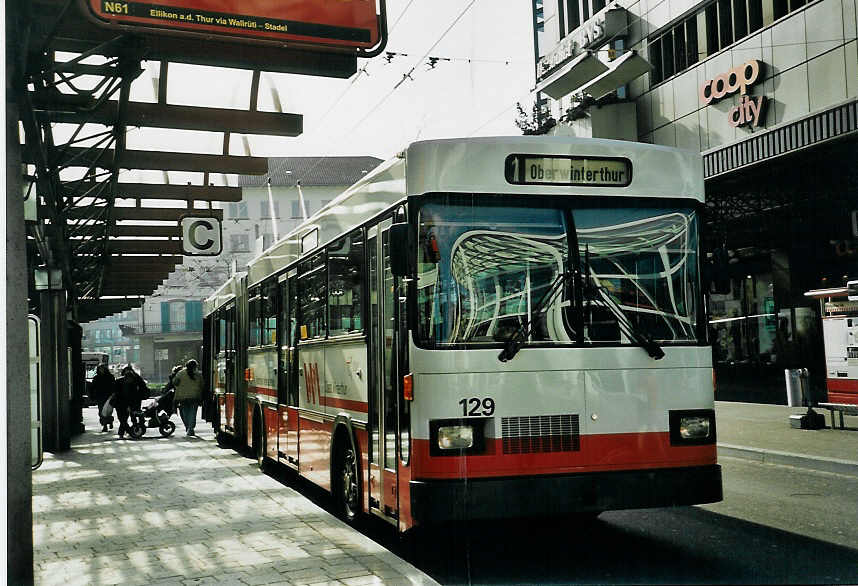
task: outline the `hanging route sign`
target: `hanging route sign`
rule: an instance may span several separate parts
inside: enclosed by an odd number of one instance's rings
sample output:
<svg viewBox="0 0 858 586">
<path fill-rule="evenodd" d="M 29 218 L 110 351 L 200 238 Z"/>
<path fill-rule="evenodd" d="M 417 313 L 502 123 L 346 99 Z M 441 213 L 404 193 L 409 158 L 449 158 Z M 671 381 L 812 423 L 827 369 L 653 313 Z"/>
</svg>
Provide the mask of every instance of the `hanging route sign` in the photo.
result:
<svg viewBox="0 0 858 586">
<path fill-rule="evenodd" d="M 305 47 L 347 50 L 353 52 L 372 54 L 382 49 L 385 33 L 383 29 L 385 2 L 380 3 L 381 14 L 376 13 L 376 0 L 164 0 L 160 2 L 95 0 L 80 0 L 94 19 L 102 25 L 151 33 L 156 31 L 193 33 L 226 37 L 252 42 L 275 42 Z"/>
</svg>

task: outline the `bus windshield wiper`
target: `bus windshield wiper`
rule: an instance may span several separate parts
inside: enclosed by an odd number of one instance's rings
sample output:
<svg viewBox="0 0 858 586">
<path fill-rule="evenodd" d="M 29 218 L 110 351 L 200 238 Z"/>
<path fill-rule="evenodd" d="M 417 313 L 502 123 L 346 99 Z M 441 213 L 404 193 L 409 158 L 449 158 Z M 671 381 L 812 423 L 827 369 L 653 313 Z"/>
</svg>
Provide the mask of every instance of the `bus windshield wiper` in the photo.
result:
<svg viewBox="0 0 858 586">
<path fill-rule="evenodd" d="M 505 343 L 504 349 L 499 353 L 498 358 L 501 362 L 511 361 L 526 342 L 532 330 L 532 327 L 536 316 L 549 306 L 558 293 L 563 287 L 575 274 L 569 270 L 558 274 L 552 282 L 545 294 L 540 299 L 532 309 L 530 313 L 527 317 L 512 334 Z"/>
<path fill-rule="evenodd" d="M 595 284 L 591 275 L 585 275 L 584 295 L 592 302 L 596 302 L 607 309 L 614 315 L 621 330 L 627 337 L 644 350 L 655 360 L 663 358 L 665 354 L 661 346 L 647 334 L 639 330 L 631 321 L 616 301 L 604 287 Z M 598 300 L 594 292 L 598 293 Z"/>
</svg>

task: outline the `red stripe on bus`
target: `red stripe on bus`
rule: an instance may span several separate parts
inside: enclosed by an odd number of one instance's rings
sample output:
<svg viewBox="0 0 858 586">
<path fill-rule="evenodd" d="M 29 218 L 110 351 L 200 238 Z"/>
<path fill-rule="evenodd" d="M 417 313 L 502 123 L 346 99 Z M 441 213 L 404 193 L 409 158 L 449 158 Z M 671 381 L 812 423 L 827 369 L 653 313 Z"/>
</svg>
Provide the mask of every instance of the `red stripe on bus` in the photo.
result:
<svg viewBox="0 0 858 586">
<path fill-rule="evenodd" d="M 487 438 L 485 454 L 459 457 L 455 456 L 430 456 L 429 440 L 413 439 L 413 478 L 418 479 L 438 478 L 443 479 L 461 478 L 465 473 L 471 478 L 575 473 L 634 469 L 642 469 L 687 466 L 703 466 L 717 463 L 716 445 L 690 446 L 671 446 L 668 432 L 650 432 L 625 434 L 580 435 L 580 451 L 503 454 L 503 439 Z"/>
<path fill-rule="evenodd" d="M 830 403 L 847 404 L 853 405 L 858 404 L 858 393 L 840 393 L 828 391 L 828 401 L 826 401 Z"/>
<path fill-rule="evenodd" d="M 858 394 L 858 379 L 832 378 L 827 378 L 827 387 L 829 391 L 853 392 Z"/>
<path fill-rule="evenodd" d="M 333 407 L 355 411 L 363 413 L 368 413 L 368 403 L 364 401 L 360 401 L 323 396 L 320 399 L 320 405 Z M 259 386 L 248 385 L 248 391 L 275 398 L 277 397 L 276 390 L 265 387 Z"/>
<path fill-rule="evenodd" d="M 368 403 L 366 402 L 344 399 L 333 397 L 322 396 L 320 399 L 322 405 L 350 410 L 364 413 L 368 413 Z"/>
</svg>

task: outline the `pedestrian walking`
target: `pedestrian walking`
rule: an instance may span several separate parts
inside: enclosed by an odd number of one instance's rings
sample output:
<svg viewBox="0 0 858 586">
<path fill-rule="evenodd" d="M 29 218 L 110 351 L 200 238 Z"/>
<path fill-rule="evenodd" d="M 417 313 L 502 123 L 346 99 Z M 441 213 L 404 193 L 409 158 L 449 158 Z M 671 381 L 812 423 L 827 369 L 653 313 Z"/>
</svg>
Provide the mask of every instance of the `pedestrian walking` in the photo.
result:
<svg viewBox="0 0 858 586">
<path fill-rule="evenodd" d="M 179 413 L 185 427 L 187 436 L 196 436 L 194 431 L 196 420 L 197 412 L 203 389 L 203 380 L 201 374 L 197 371 L 198 363 L 192 359 L 187 362 L 185 368 L 178 372 L 173 378 L 173 383 L 175 390 L 175 402 L 178 406 Z"/>
<path fill-rule="evenodd" d="M 109 371 L 107 365 L 99 365 L 96 370 L 96 373 L 92 380 L 90 389 L 93 397 L 96 401 L 102 427 L 102 432 L 107 432 L 108 428 L 113 429 L 113 415 L 103 416 L 102 413 L 105 404 L 115 391 L 115 378 Z"/>
<path fill-rule="evenodd" d="M 140 409 L 142 399 L 147 398 L 149 394 L 149 390 L 144 380 L 134 370 L 129 364 L 122 371 L 122 376 L 116 382 L 116 388 L 114 401 L 113 401 L 119 421 L 118 437 L 123 439 L 126 432 L 130 433 L 130 427 L 128 419 L 132 412 Z"/>
</svg>

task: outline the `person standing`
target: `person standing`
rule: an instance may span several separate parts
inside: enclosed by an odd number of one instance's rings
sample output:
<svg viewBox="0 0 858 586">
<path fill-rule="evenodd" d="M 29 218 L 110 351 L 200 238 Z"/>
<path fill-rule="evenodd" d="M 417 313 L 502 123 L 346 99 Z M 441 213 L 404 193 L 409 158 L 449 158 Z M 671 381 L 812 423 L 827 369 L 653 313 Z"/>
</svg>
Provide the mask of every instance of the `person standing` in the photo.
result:
<svg viewBox="0 0 858 586">
<path fill-rule="evenodd" d="M 91 382 L 91 388 L 92 396 L 96 401 L 98 408 L 99 415 L 102 426 L 102 432 L 108 432 L 108 426 L 113 429 L 113 415 L 105 417 L 101 415 L 103 409 L 106 402 L 113 394 L 115 390 L 115 378 L 109 371 L 108 367 L 102 364 L 97 367 L 96 373 Z"/>
<path fill-rule="evenodd" d="M 140 409 L 142 399 L 148 397 L 149 391 L 144 380 L 133 369 L 129 364 L 122 371 L 122 377 L 116 381 L 116 390 L 114 404 L 120 422 L 118 433 L 119 438 L 123 438 L 126 432 L 130 433 L 130 427 L 128 419 L 131 413 Z"/>
<path fill-rule="evenodd" d="M 178 372 L 173 378 L 175 393 L 174 401 L 178 406 L 179 413 L 185 427 L 187 436 L 196 436 L 194 431 L 199 403 L 202 396 L 203 382 L 201 374 L 197 372 L 198 364 L 194 359 L 187 361 L 185 368 Z"/>
</svg>

